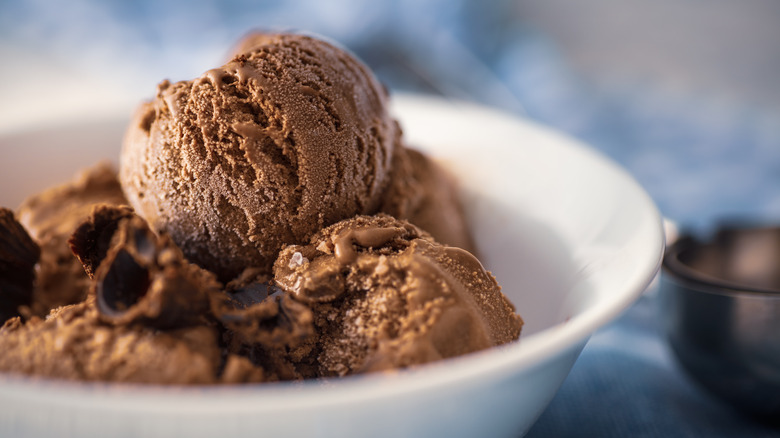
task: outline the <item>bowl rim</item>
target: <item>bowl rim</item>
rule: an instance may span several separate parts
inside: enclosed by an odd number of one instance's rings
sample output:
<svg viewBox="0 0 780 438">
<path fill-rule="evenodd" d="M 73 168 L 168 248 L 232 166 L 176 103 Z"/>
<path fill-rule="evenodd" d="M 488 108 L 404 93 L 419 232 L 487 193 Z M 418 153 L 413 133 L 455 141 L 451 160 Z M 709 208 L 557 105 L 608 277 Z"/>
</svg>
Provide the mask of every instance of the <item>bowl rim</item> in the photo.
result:
<svg viewBox="0 0 780 438">
<path fill-rule="evenodd" d="M 458 112 L 490 118 L 498 123 L 510 124 L 550 139 L 565 149 L 576 149 L 609 168 L 632 191 L 650 219 L 643 229 L 648 250 L 637 256 L 635 272 L 615 289 L 616 293 L 607 300 L 602 299 L 563 322 L 531 334 L 519 341 L 460 357 L 385 374 L 358 375 L 335 379 L 255 384 L 178 387 L 100 382 L 75 382 L 6 374 L 0 374 L 0 394 L 24 397 L 39 397 L 44 392 L 48 402 L 77 406 L 85 406 L 130 411 L 147 411 L 151 409 L 147 404 L 151 396 L 158 400 L 172 403 L 154 403 L 155 412 L 194 413 L 279 411 L 288 409 L 360 402 L 408 394 L 430 391 L 455 383 L 459 385 L 479 385 L 486 375 L 494 379 L 504 378 L 520 370 L 535 366 L 570 349 L 583 346 L 593 332 L 616 317 L 640 296 L 651 283 L 661 266 L 664 252 L 664 234 L 661 216 L 651 198 L 629 173 L 600 153 L 567 136 L 531 121 L 482 105 L 427 96 L 395 94 L 392 99 L 393 110 L 413 105 L 425 111 L 448 111 L 456 105 Z M 110 397 L 111 403 L 94 403 L 103 396 Z M 215 396 L 224 401 L 230 396 L 230 403 L 215 403 Z"/>
</svg>

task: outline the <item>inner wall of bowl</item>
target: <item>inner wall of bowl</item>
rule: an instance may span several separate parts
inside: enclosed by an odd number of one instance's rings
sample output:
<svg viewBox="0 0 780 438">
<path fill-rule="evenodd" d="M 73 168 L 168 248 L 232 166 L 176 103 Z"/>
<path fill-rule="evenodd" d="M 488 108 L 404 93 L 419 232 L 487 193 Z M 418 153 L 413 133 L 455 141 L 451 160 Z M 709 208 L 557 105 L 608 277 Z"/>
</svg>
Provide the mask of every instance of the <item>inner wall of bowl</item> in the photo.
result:
<svg viewBox="0 0 780 438">
<path fill-rule="evenodd" d="M 0 207 L 16 209 L 26 197 L 71 179 L 76 172 L 97 163 L 101 160 L 108 160 L 117 165 L 121 143 L 121 138 L 127 124 L 125 118 L 118 117 L 101 120 L 87 120 L 83 122 L 66 125 L 44 126 L 40 129 L 0 135 Z"/>
<path fill-rule="evenodd" d="M 485 195 L 484 190 L 489 188 L 485 184 L 471 185 L 470 181 L 463 181 L 463 195 L 465 208 L 483 265 L 495 275 L 505 295 L 510 299 L 525 322 L 522 335 L 527 336 L 566 321 L 586 308 L 588 292 L 583 289 L 587 282 L 576 283 L 576 271 L 568 249 L 556 233 L 543 223 L 521 212 L 515 211 L 510 203 L 500 201 Z"/>
</svg>

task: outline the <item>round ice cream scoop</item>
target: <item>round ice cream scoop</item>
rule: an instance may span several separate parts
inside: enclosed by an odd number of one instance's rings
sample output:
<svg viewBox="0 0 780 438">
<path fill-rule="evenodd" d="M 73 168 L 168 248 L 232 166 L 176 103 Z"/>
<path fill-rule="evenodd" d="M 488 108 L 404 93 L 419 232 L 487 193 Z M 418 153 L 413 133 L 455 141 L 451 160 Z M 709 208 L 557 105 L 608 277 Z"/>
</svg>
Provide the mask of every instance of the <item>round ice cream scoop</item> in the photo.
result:
<svg viewBox="0 0 780 438">
<path fill-rule="evenodd" d="M 223 280 L 231 278 L 250 265 L 269 269 L 282 245 L 303 242 L 323 227 L 354 215 L 376 212 L 388 183 L 393 151 L 401 132 L 386 110 L 386 92 L 365 66 L 341 49 L 312 37 L 286 34 L 262 36 L 221 68 L 210 70 L 197 79 L 172 84 L 166 81 L 160 84 L 155 98 L 138 109 L 125 137 L 121 159 L 120 179 L 129 202 L 154 230 L 167 232 L 190 260 L 214 272 Z"/>
<path fill-rule="evenodd" d="M 518 338 L 523 322 L 494 279 L 473 255 L 461 249 L 438 244 L 429 235 L 410 223 L 382 214 L 374 216 L 360 216 L 336 223 L 314 236 L 308 246 L 292 245 L 283 250 L 274 267 L 274 281 L 290 296 L 309 305 L 314 314 L 317 336 L 305 354 L 294 351 L 293 356 L 302 354 L 304 363 L 316 358 L 319 373 L 308 377 L 341 375 L 406 367 L 465 354 L 510 342 Z"/>
</svg>

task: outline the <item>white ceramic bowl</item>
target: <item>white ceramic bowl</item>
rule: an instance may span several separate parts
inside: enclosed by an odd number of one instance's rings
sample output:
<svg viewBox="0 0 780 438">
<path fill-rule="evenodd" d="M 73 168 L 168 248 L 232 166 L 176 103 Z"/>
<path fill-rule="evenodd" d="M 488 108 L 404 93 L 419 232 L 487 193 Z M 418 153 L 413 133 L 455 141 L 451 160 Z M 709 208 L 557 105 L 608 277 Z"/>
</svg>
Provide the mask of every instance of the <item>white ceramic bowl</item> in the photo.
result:
<svg viewBox="0 0 780 438">
<path fill-rule="evenodd" d="M 590 336 L 634 301 L 654 277 L 663 253 L 663 235 L 660 216 L 649 197 L 628 174 L 598 154 L 568 138 L 512 116 L 481 107 L 431 98 L 404 96 L 395 99 L 395 109 L 410 144 L 427 151 L 458 175 L 484 264 L 492 270 L 527 323 L 520 341 L 507 346 L 402 372 L 352 377 L 336 380 L 226 387 L 175 388 L 43 381 L 6 376 L 0 378 L 0 436 L 190 437 L 233 436 L 291 436 L 518 437 L 527 431 L 552 398 Z M 23 196 L 68 177 L 73 171 L 102 157 L 116 159 L 124 124 L 123 120 L 96 118 L 80 123 L 0 134 L 0 205 L 17 206 Z"/>
</svg>

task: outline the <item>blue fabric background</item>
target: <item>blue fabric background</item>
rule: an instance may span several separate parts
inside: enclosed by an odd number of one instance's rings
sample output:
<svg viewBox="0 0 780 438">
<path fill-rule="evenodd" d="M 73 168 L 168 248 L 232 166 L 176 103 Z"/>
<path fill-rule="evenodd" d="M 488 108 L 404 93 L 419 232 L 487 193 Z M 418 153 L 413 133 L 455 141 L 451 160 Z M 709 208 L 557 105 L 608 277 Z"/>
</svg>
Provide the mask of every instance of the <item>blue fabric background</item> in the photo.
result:
<svg viewBox="0 0 780 438">
<path fill-rule="evenodd" d="M 742 95 L 724 87 L 697 88 L 695 81 L 671 88 L 663 75 L 614 73 L 608 65 L 579 69 L 578 54 L 556 43 L 556 30 L 536 18 L 549 16 L 576 21 L 577 17 L 526 1 L 413 0 L 361 2 L 356 0 L 290 2 L 234 0 L 157 1 L 73 0 L 68 2 L 0 0 L 0 50 L 33 53 L 105 75 L 113 87 L 146 96 L 161 78 L 183 79 L 195 76 L 225 56 L 228 47 L 251 28 L 305 29 L 339 41 L 363 58 L 392 89 L 438 94 L 477 101 L 528 117 L 584 140 L 628 169 L 649 192 L 665 216 L 693 231 L 706 232 L 721 220 L 736 217 L 753 221 L 780 222 L 780 104 L 770 91 L 779 87 L 779 33 L 742 23 L 743 32 L 729 31 L 729 11 L 760 7 L 754 15 L 780 24 L 780 9 L 765 1 L 682 1 L 670 7 L 670 22 L 687 12 L 691 31 L 682 34 L 681 41 L 697 41 L 696 19 L 700 12 L 724 11 L 714 18 L 725 30 L 711 45 L 724 48 L 723 56 L 707 61 L 728 71 L 734 50 L 726 51 L 735 38 L 751 36 L 750 31 L 765 32 L 764 45 L 754 50 L 769 50 L 755 59 L 768 60 L 753 68 L 769 99 L 754 99 L 757 93 Z M 780 436 L 780 431 L 751 422 L 697 389 L 677 367 L 660 333 L 653 292 L 645 295 L 619 319 L 598 332 L 589 343 L 556 398 L 528 435 L 532 437 L 761 437 Z M 634 29 L 665 34 L 663 13 L 658 22 L 636 22 Z M 639 10 L 655 11 L 670 2 L 628 1 Z M 594 0 L 584 3 L 601 10 L 605 18 L 613 6 Z M 594 22 L 589 32 L 600 32 L 599 22 Z M 12 56 L 4 65 L 18 68 Z M 15 84 L 0 84 L 0 94 Z"/>
</svg>

